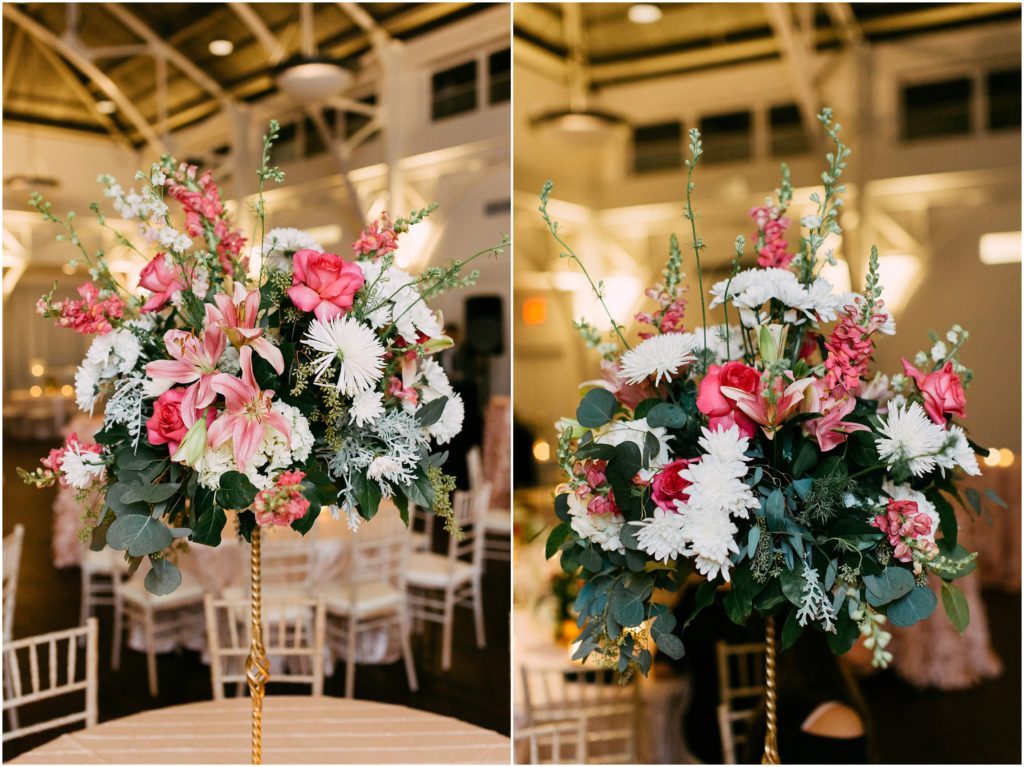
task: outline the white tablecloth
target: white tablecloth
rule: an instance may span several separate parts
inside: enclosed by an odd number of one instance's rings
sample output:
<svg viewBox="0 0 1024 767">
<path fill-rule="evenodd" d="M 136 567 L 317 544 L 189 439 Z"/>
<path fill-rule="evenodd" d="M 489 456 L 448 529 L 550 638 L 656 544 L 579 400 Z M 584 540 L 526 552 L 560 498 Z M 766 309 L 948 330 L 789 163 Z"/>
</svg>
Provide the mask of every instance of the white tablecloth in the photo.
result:
<svg viewBox="0 0 1024 767">
<path fill-rule="evenodd" d="M 265 699 L 263 723 L 263 762 L 269 764 L 364 763 L 401 764 L 454 763 L 510 764 L 510 740 L 502 735 L 451 718 L 399 706 L 351 699 L 269 696 Z M 107 722 L 94 727 L 66 734 L 10 761 L 22 764 L 132 764 L 246 764 L 250 762 L 250 701 L 246 697 L 163 708 Z"/>
</svg>

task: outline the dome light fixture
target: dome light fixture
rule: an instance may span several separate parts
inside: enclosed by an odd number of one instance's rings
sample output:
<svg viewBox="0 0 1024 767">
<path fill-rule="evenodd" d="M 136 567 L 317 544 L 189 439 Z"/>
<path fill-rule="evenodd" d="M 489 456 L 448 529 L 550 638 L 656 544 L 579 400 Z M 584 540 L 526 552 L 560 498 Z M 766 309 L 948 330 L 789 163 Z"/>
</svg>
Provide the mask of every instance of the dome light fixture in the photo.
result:
<svg viewBox="0 0 1024 767">
<path fill-rule="evenodd" d="M 637 24 L 649 24 L 658 22 L 662 17 L 663 13 L 659 6 L 649 3 L 638 3 L 630 6 L 628 10 L 627 15 L 630 21 Z"/>
<path fill-rule="evenodd" d="M 210 42 L 208 48 L 210 53 L 215 56 L 221 57 L 225 57 L 231 54 L 234 50 L 234 44 L 231 40 L 225 39 L 215 39 Z"/>
<path fill-rule="evenodd" d="M 96 102 L 95 107 L 98 112 L 105 115 L 110 115 L 117 111 L 117 105 L 111 100 L 105 99 Z"/>
<path fill-rule="evenodd" d="M 311 104 L 318 103 L 337 95 L 349 87 L 354 79 L 351 71 L 337 62 L 326 58 L 316 57 L 301 57 L 290 60 L 280 67 L 274 76 L 277 86 L 294 100 L 303 104 Z"/>
</svg>

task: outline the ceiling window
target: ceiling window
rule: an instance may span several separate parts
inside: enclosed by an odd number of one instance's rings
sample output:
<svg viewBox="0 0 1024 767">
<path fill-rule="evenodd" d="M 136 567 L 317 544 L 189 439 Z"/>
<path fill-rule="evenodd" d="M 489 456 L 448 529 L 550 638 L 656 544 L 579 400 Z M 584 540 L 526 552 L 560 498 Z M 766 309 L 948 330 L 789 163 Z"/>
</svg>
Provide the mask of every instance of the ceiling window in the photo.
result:
<svg viewBox="0 0 1024 767">
<path fill-rule="evenodd" d="M 752 120 L 750 111 L 742 111 L 701 117 L 699 126 L 704 147 L 704 161 L 712 163 L 745 160 L 752 156 Z"/>
<path fill-rule="evenodd" d="M 477 60 L 472 60 L 433 74 L 432 79 L 432 119 L 436 121 L 475 110 L 477 106 Z"/>
<path fill-rule="evenodd" d="M 907 141 L 947 136 L 966 135 L 972 131 L 971 116 L 972 83 L 969 78 L 961 77 L 936 82 L 906 86 L 902 93 L 902 138 Z"/>
<path fill-rule="evenodd" d="M 511 96 L 511 62 L 510 49 L 506 48 L 488 55 L 489 99 L 490 105 L 509 101 Z"/>
<path fill-rule="evenodd" d="M 683 161 L 682 124 L 677 121 L 634 127 L 633 132 L 633 170 L 637 174 L 669 169 L 674 170 L 681 168 Z"/>
<path fill-rule="evenodd" d="M 769 113 L 770 143 L 770 152 L 772 157 L 785 157 L 806 152 L 809 148 L 809 142 L 806 130 L 798 107 L 795 103 L 770 107 Z"/>
<path fill-rule="evenodd" d="M 990 72 L 986 78 L 986 85 L 988 100 L 988 128 L 992 130 L 1019 129 L 1021 125 L 1021 68 Z"/>
</svg>

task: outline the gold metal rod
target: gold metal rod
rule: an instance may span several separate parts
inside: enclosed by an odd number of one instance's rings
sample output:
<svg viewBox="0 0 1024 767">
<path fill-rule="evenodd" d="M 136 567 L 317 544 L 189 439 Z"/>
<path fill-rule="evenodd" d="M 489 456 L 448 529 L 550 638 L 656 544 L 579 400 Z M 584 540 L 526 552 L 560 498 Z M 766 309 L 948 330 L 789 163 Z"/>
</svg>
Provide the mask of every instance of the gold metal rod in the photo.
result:
<svg viewBox="0 0 1024 767">
<path fill-rule="evenodd" d="M 252 704 L 252 764 L 257 765 L 262 764 L 262 711 L 266 684 L 270 677 L 269 666 L 262 640 L 261 569 L 261 544 L 260 529 L 257 525 L 253 530 L 251 536 L 251 586 L 250 593 L 251 615 L 251 635 L 250 652 L 246 662 L 246 673 Z"/>
<path fill-rule="evenodd" d="M 766 704 L 766 729 L 764 749 L 761 764 L 780 764 L 777 741 L 776 656 L 775 630 L 773 617 L 769 615 L 765 620 L 766 649 L 765 662 Z"/>
</svg>

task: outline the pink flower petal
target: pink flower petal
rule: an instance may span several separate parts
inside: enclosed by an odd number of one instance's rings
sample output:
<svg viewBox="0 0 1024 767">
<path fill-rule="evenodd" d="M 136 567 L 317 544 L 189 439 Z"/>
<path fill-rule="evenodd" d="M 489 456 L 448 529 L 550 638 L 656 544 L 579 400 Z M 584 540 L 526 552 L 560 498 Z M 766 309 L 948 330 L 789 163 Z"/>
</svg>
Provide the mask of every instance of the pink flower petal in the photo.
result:
<svg viewBox="0 0 1024 767">
<path fill-rule="evenodd" d="M 320 297 L 316 292 L 306 285 L 294 285 L 287 290 L 287 294 L 297 308 L 305 312 L 314 311 L 320 303 Z"/>
</svg>

